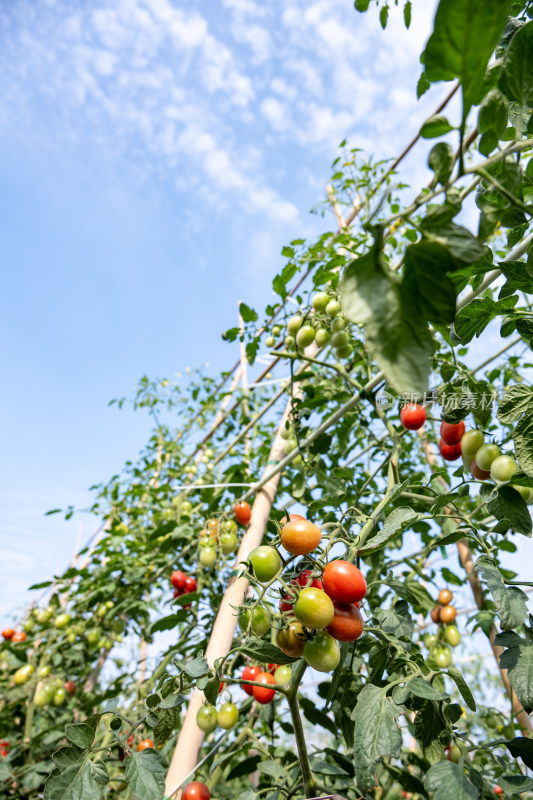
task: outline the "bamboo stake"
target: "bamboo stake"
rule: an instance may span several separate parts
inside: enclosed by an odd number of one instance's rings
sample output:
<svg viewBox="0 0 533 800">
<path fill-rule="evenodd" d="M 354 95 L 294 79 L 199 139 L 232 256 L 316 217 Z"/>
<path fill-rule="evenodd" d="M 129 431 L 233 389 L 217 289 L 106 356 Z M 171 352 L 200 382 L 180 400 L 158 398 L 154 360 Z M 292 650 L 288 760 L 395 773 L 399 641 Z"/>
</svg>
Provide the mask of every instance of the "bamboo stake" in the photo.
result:
<svg viewBox="0 0 533 800">
<path fill-rule="evenodd" d="M 244 340 L 244 320 L 239 312 L 238 319 L 239 328 L 241 332 L 240 351 L 240 368 L 241 380 L 243 392 L 242 405 L 244 413 L 247 419 L 249 418 L 249 404 L 247 395 L 248 391 L 248 381 L 247 370 L 248 362 Z M 244 450 L 247 466 L 249 463 L 251 442 L 248 430 L 245 435 L 244 446 Z"/>
</svg>

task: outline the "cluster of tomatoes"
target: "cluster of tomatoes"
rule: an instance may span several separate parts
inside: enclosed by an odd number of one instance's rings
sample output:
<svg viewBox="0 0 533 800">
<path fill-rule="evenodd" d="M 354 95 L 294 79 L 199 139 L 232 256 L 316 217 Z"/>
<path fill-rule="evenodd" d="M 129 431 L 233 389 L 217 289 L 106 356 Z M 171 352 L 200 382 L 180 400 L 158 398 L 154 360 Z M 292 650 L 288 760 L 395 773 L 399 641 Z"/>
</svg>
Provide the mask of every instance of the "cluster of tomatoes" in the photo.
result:
<svg viewBox="0 0 533 800">
<path fill-rule="evenodd" d="M 7 628 L 2 631 L 2 635 L 3 639 L 12 643 L 21 643 L 26 640 L 27 636 L 25 631 L 16 631 L 12 628 Z"/>
<path fill-rule="evenodd" d="M 320 349 L 329 344 L 335 351 L 337 357 L 345 359 L 351 355 L 353 351 L 348 332 L 345 330 L 347 322 L 341 314 L 341 306 L 338 300 L 325 292 L 317 292 L 311 299 L 312 312 L 303 316 L 297 313 L 288 319 L 284 344 L 289 349 L 296 347 L 303 349 L 315 342 Z M 274 325 L 265 341 L 266 347 L 274 347 L 282 332 L 281 326 Z"/>
<path fill-rule="evenodd" d="M 251 521 L 251 508 L 247 502 L 243 501 L 236 504 L 234 508 L 235 520 L 225 520 L 209 519 L 200 533 L 199 550 L 198 560 L 201 565 L 208 568 L 213 567 L 217 560 L 217 548 L 224 555 L 229 555 L 235 552 L 238 546 L 237 532 L 238 528 L 237 523 L 246 526 Z"/>
<path fill-rule="evenodd" d="M 438 634 L 429 634 L 424 637 L 424 642 L 429 651 L 430 659 L 440 668 L 448 668 L 452 662 L 452 656 L 450 647 L 457 647 L 461 640 L 461 635 L 455 623 L 457 612 L 456 608 L 451 604 L 453 597 L 452 592 L 448 589 L 444 589 L 439 592 L 437 605 L 433 609 L 430 614 L 432 621 L 440 625 Z"/>
<path fill-rule="evenodd" d="M 8 740 L 2 739 L 0 741 L 0 755 L 5 758 L 8 754 L 10 742 Z"/>
<path fill-rule="evenodd" d="M 189 576 L 180 570 L 176 570 L 171 573 L 170 581 L 174 589 L 173 596 L 175 598 L 195 592 L 197 588 L 197 580 L 191 576 Z"/>
<path fill-rule="evenodd" d="M 326 672 L 335 669 L 340 659 L 339 641 L 354 641 L 361 636 L 364 624 L 359 605 L 366 593 L 366 582 L 360 570 L 350 562 L 342 560 L 328 562 L 321 575 L 314 575 L 312 570 L 304 570 L 290 578 L 281 590 L 280 610 L 282 614 L 282 626 L 277 634 L 277 643 L 281 650 L 291 657 L 298 658 L 302 657 L 316 670 Z M 299 515 L 291 515 L 290 520 L 281 529 L 280 535 L 282 547 L 292 555 L 307 555 L 320 545 L 322 535 L 318 526 Z M 282 561 L 277 549 L 271 545 L 263 545 L 256 548 L 250 553 L 249 560 L 253 577 L 260 584 L 271 584 L 282 572 Z M 261 605 L 252 609 L 251 625 L 254 632 L 254 619 Z M 261 628 L 266 627 L 266 613 L 260 615 Z M 251 613 L 246 607 L 242 613 Z"/>
<path fill-rule="evenodd" d="M 465 426 L 463 420 L 456 424 L 442 421 L 440 431 L 439 451 L 444 459 L 450 461 L 456 460 L 462 455 L 461 442 L 462 437 L 465 431 Z M 419 430 L 425 423 L 427 416 L 425 407 L 416 403 L 408 403 L 403 406 L 400 412 L 400 420 L 403 426 L 409 430 Z"/>
</svg>

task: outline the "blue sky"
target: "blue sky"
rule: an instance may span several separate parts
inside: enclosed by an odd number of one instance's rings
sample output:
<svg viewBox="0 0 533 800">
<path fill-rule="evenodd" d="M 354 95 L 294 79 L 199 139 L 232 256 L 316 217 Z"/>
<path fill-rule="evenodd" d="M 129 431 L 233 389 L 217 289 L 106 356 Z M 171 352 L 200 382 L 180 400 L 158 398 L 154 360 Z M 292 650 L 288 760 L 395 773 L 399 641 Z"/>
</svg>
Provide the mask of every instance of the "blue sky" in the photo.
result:
<svg viewBox="0 0 533 800">
<path fill-rule="evenodd" d="M 322 196 L 341 139 L 379 157 L 395 156 L 450 87 L 438 86 L 417 103 L 418 56 L 429 33 L 435 2 L 415 2 L 411 31 L 405 32 L 400 9 L 391 9 L 391 26 L 383 33 L 375 13 L 358 15 L 349 0 L 300 0 L 196 2 L 160 0 L 13 0 L 0 6 L 0 231 L 4 268 L 0 321 L 4 391 L 0 394 L 1 510 L 0 621 L 8 621 L 26 600 L 25 587 L 59 569 L 71 559 L 79 522 L 42 517 L 48 508 L 88 504 L 88 486 L 110 476 L 141 448 L 150 425 L 142 416 L 106 407 L 110 398 L 130 393 L 141 374 L 164 377 L 208 361 L 216 372 L 236 360 L 236 346 L 221 342 L 220 332 L 234 325 L 239 299 L 261 307 L 270 301 L 270 282 L 280 266 L 282 244 L 333 225 L 307 213 Z M 414 186 L 424 179 L 424 169 L 408 159 L 405 169 Z M 92 522 L 84 522 L 83 539 L 90 535 Z"/>
</svg>

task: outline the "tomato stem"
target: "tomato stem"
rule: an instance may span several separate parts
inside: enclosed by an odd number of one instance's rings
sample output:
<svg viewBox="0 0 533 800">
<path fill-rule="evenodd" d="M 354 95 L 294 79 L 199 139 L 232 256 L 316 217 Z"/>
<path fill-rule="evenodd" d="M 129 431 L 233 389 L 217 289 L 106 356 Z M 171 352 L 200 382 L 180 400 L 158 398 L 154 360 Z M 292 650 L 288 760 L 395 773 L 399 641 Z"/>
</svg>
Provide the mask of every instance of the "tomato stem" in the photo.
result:
<svg viewBox="0 0 533 800">
<path fill-rule="evenodd" d="M 293 670 L 289 687 L 287 694 L 287 699 L 293 725 L 304 786 L 305 798 L 311 798 L 316 782 L 311 767 L 307 750 L 298 701 L 298 689 L 306 669 L 307 664 L 302 657 L 296 664 Z"/>
</svg>

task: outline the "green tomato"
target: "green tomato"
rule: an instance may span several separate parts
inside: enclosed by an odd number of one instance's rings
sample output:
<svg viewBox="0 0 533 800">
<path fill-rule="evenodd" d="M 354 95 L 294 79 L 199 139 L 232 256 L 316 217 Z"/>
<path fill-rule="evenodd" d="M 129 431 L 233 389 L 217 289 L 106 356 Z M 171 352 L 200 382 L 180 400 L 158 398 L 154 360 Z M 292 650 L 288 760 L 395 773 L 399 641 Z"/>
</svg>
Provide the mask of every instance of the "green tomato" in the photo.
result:
<svg viewBox="0 0 533 800">
<path fill-rule="evenodd" d="M 46 685 L 39 686 L 36 691 L 34 697 L 34 705 L 37 707 L 43 707 L 47 705 L 53 701 L 54 693 L 55 691 L 53 685 L 49 684 L 44 684 Z"/>
<path fill-rule="evenodd" d="M 278 327 L 277 325 L 272 328 L 272 334 L 274 337 L 278 337 L 281 333 L 281 329 L 279 325 Z"/>
<path fill-rule="evenodd" d="M 515 736 L 515 732 L 514 727 L 511 723 L 503 727 L 501 732 L 505 739 L 513 739 Z"/>
<path fill-rule="evenodd" d="M 464 432 L 461 441 L 461 448 L 462 454 L 469 456 L 475 456 L 477 452 L 484 444 L 484 435 L 482 431 L 475 429 Z"/>
<path fill-rule="evenodd" d="M 33 675 L 34 669 L 33 665 L 27 664 L 17 669 L 13 676 L 15 684 L 21 685 L 27 682 L 31 677 Z"/>
<path fill-rule="evenodd" d="M 501 455 L 501 450 L 496 444 L 483 444 L 476 453 L 476 462 L 480 470 L 489 471 L 494 460 Z"/>
<path fill-rule="evenodd" d="M 271 348 L 275 346 L 276 340 L 273 336 L 269 336 L 265 339 L 265 343 L 266 347 Z"/>
<path fill-rule="evenodd" d="M 289 425 L 290 426 L 285 425 L 280 431 L 280 435 L 284 440 L 288 440 L 288 439 L 293 437 L 293 431 L 291 426 Z"/>
<path fill-rule="evenodd" d="M 490 712 L 485 719 L 485 722 L 488 728 L 493 730 L 497 728 L 500 721 L 500 718 L 495 714 Z"/>
<path fill-rule="evenodd" d="M 48 677 L 49 676 L 51 671 L 51 668 L 48 664 L 47 666 L 43 666 L 38 668 L 37 673 L 37 677 L 42 678 Z"/>
<path fill-rule="evenodd" d="M 26 633 L 32 633 L 35 627 L 33 620 L 29 617 L 24 623 L 23 628 Z"/>
<path fill-rule="evenodd" d="M 344 347 L 340 348 L 336 350 L 336 354 L 338 358 L 343 359 L 349 358 L 352 355 L 353 351 L 353 347 L 349 344 Z"/>
<path fill-rule="evenodd" d="M 239 716 L 239 710 L 235 704 L 229 702 L 223 704 L 218 711 L 217 720 L 219 726 L 224 729 L 230 729 L 237 723 Z"/>
<path fill-rule="evenodd" d="M 270 629 L 270 616 L 267 610 L 261 606 L 257 606 L 253 611 L 251 628 L 254 634 L 260 638 Z M 250 626 L 250 620 L 252 613 L 252 609 L 246 607 L 240 614 L 238 619 L 240 630 L 247 631 Z"/>
<path fill-rule="evenodd" d="M 90 646 L 93 646 L 97 644 L 100 638 L 100 634 L 98 630 L 96 629 L 92 629 L 88 631 L 86 635 L 87 641 Z"/>
<path fill-rule="evenodd" d="M 338 316 L 340 317 L 335 317 L 332 321 L 331 325 L 331 329 L 334 331 L 339 331 L 343 330 L 346 326 L 346 320 L 342 317 Z"/>
<path fill-rule="evenodd" d="M 206 733 L 211 733 L 217 726 L 217 713 L 216 709 L 213 705 L 207 704 L 204 705 L 198 710 L 196 718 L 197 724 L 200 729 Z"/>
<path fill-rule="evenodd" d="M 208 546 L 201 549 L 199 555 L 199 562 L 202 566 L 210 568 L 214 565 L 217 559 L 217 555 L 215 547 Z"/>
<path fill-rule="evenodd" d="M 314 669 L 321 672 L 331 672 L 337 667 L 340 661 L 340 648 L 336 640 L 327 632 L 321 630 L 313 639 L 306 642 L 303 649 L 303 656 L 306 662 Z"/>
<path fill-rule="evenodd" d="M 186 515 L 190 515 L 191 512 L 193 507 L 191 502 L 187 500 L 183 500 L 180 504 L 179 509 L 182 514 Z"/>
<path fill-rule="evenodd" d="M 295 343 L 295 338 L 291 335 L 287 335 L 284 340 L 284 343 L 287 348 L 291 349 L 294 347 Z"/>
<path fill-rule="evenodd" d="M 293 437 L 292 437 L 288 439 L 287 438 L 284 448 L 285 453 L 288 454 L 294 450 L 298 448 L 298 441 Z"/>
<path fill-rule="evenodd" d="M 515 459 L 507 455 L 501 455 L 494 459 L 490 467 L 491 477 L 498 483 L 508 483 L 514 476 L 519 468 Z"/>
<path fill-rule="evenodd" d="M 263 583 L 269 583 L 278 573 L 282 566 L 282 561 L 276 549 L 270 546 L 263 545 L 256 548 L 250 553 L 249 557 L 252 567 L 254 575 L 258 582 Z"/>
<path fill-rule="evenodd" d="M 36 614 L 37 622 L 41 625 L 45 625 L 49 623 L 52 617 L 52 612 L 47 609 L 39 609 Z"/>
<path fill-rule="evenodd" d="M 96 616 L 100 618 L 104 617 L 107 612 L 107 609 L 105 603 L 100 603 L 97 608 L 96 612 Z"/>
<path fill-rule="evenodd" d="M 326 292 L 318 292 L 312 296 L 311 303 L 313 309 L 319 312 L 324 312 L 329 304 L 331 298 L 329 296 Z"/>
<path fill-rule="evenodd" d="M 233 533 L 225 532 L 220 534 L 219 541 L 222 552 L 226 555 L 233 553 L 237 549 L 238 543 L 237 536 Z"/>
<path fill-rule="evenodd" d="M 341 311 L 341 305 L 337 300 L 333 299 L 328 302 L 325 310 L 327 315 L 331 317 L 336 317 Z"/>
<path fill-rule="evenodd" d="M 314 341 L 315 337 L 315 332 L 314 328 L 310 325 L 303 325 L 298 331 L 296 335 L 296 343 L 300 348 L 304 348 L 310 345 Z"/>
<path fill-rule="evenodd" d="M 66 690 L 62 687 L 56 690 L 53 696 L 53 701 L 52 701 L 55 706 L 59 706 L 63 705 L 66 699 Z"/>
<path fill-rule="evenodd" d="M 70 623 L 71 619 L 70 614 L 66 613 L 61 613 L 55 618 L 54 623 L 54 627 L 57 629 L 62 629 L 66 627 Z"/>
<path fill-rule="evenodd" d="M 519 493 L 527 504 L 531 503 L 533 499 L 533 489 L 529 487 L 519 485 L 511 484 L 514 489 Z"/>
<path fill-rule="evenodd" d="M 277 684 L 283 685 L 289 683 L 292 676 L 292 671 L 290 667 L 286 665 L 281 665 L 277 667 L 274 673 L 274 678 Z"/>
<path fill-rule="evenodd" d="M 462 461 L 466 471 L 469 472 L 471 471 L 472 464 L 475 456 L 462 453 Z"/>
<path fill-rule="evenodd" d="M 299 315 L 295 315 L 290 318 L 287 324 L 288 333 L 294 335 L 299 330 L 303 323 L 303 318 Z"/>
<path fill-rule="evenodd" d="M 328 331 L 324 328 L 320 328 L 316 331 L 315 338 L 316 343 L 319 348 L 323 348 L 328 343 L 330 336 Z"/>
<path fill-rule="evenodd" d="M 450 649 L 446 646 L 439 646 L 432 649 L 430 653 L 430 656 L 435 663 L 439 669 L 445 669 L 452 665 L 452 654 Z"/>
<path fill-rule="evenodd" d="M 294 615 L 301 623 L 304 626 L 311 629 L 319 629 L 324 628 L 332 622 L 334 615 L 334 606 L 332 601 L 328 595 L 319 588 L 311 586 L 300 591 L 294 607 Z"/>
<path fill-rule="evenodd" d="M 235 520 L 226 520 L 221 522 L 219 526 L 219 530 L 221 534 L 224 533 L 229 533 L 236 534 L 238 530 L 237 524 Z"/>
<path fill-rule="evenodd" d="M 343 330 L 338 330 L 333 333 L 330 338 L 330 342 L 331 346 L 337 349 L 341 349 L 349 344 L 349 337 L 347 332 Z"/>
<path fill-rule="evenodd" d="M 438 639 L 437 635 L 432 634 L 429 634 L 425 635 L 423 640 L 425 645 L 428 650 L 431 650 L 437 643 Z"/>
<path fill-rule="evenodd" d="M 72 630 L 71 632 L 67 632 L 66 637 L 67 641 L 69 644 L 73 644 L 76 640 L 76 635 Z"/>
<path fill-rule="evenodd" d="M 456 625 L 450 624 L 445 627 L 444 633 L 444 637 L 447 643 L 452 647 L 458 646 L 461 640 L 461 635 Z"/>
</svg>

